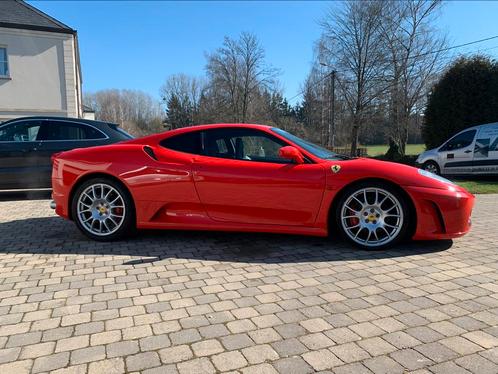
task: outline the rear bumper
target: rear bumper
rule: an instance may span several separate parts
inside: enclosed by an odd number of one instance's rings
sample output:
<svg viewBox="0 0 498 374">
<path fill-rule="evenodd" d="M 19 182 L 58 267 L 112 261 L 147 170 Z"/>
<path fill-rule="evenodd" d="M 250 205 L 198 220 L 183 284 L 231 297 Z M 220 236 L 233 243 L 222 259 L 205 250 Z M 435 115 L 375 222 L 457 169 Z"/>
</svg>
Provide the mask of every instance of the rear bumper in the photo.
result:
<svg viewBox="0 0 498 374">
<path fill-rule="evenodd" d="M 52 199 L 51 206 L 52 208 L 52 203 L 56 206 L 52 209 L 55 209 L 56 214 L 60 216 L 65 218 L 69 218 L 69 213 L 67 187 L 64 186 L 62 179 L 52 177 Z"/>
<path fill-rule="evenodd" d="M 405 187 L 405 189 L 411 197 L 415 205 L 417 213 L 417 224 L 413 238 L 415 240 L 425 240 L 450 239 L 460 237 L 466 234 L 471 229 L 471 215 L 475 200 L 474 196 L 465 190 L 456 186 L 446 190 L 421 187 Z"/>
</svg>

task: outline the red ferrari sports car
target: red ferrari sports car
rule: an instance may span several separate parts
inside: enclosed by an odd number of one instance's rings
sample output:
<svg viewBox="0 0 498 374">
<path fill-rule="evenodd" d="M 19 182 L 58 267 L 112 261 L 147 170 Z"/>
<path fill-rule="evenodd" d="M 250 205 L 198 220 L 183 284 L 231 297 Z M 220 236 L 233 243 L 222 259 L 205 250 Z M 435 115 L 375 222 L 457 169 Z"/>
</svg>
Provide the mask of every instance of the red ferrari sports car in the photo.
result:
<svg viewBox="0 0 498 374">
<path fill-rule="evenodd" d="M 338 231 L 355 244 L 365 248 L 379 248 L 394 244 L 403 238 L 424 239 L 447 239 L 462 236 L 470 229 L 474 196 L 462 188 L 445 179 L 423 170 L 404 165 L 363 158 L 351 158 L 339 155 L 277 128 L 259 125 L 237 124 L 220 124 L 183 128 L 111 145 L 67 151 L 53 156 L 52 183 L 56 214 L 74 221 L 84 234 L 95 240 L 112 240 L 120 238 L 137 229 L 184 229 L 283 233 L 326 236 L 332 231 Z"/>
</svg>

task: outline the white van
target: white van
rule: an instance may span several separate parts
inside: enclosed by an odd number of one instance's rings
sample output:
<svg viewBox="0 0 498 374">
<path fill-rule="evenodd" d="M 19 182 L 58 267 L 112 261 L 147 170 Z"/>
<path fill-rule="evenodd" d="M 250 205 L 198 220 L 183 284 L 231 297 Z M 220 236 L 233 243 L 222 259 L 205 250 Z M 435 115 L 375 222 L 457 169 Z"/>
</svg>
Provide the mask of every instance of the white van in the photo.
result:
<svg viewBox="0 0 498 374">
<path fill-rule="evenodd" d="M 498 175 L 498 123 L 492 123 L 473 127 L 464 130 L 460 132 L 447 141 L 440 147 L 423 152 L 418 157 L 416 162 L 422 168 L 435 174 L 450 175 Z"/>
</svg>

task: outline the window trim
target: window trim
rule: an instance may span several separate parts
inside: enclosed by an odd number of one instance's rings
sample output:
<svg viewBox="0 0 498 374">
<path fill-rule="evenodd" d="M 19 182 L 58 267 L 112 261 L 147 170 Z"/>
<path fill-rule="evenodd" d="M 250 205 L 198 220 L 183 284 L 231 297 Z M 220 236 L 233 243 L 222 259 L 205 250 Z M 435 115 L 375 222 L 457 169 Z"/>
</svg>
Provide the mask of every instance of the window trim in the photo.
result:
<svg viewBox="0 0 498 374">
<path fill-rule="evenodd" d="M 36 121 L 40 121 L 41 122 L 39 132 L 41 129 L 43 124 L 43 120 L 41 119 L 19 119 L 21 120 L 16 120 L 8 123 L 1 126 L 0 125 L 0 129 L 5 125 L 6 127 L 24 122 Z M 37 143 L 41 142 L 40 140 L 28 141 L 4 141 L 0 140 L 0 143 L 15 144 Z"/>
<path fill-rule="evenodd" d="M 180 153 L 185 155 L 196 156 L 205 156 L 201 153 L 193 153 L 185 152 L 167 147 L 161 143 L 169 139 L 188 134 L 193 134 L 198 133 L 199 135 L 199 139 L 200 143 L 201 151 L 203 151 L 203 139 L 202 130 L 193 130 L 195 131 L 191 131 L 183 132 L 179 134 L 174 134 L 163 138 L 158 141 L 158 145 L 163 148 L 169 151 L 174 152 Z"/>
<path fill-rule="evenodd" d="M 106 133 L 94 126 L 93 125 L 80 122 L 67 120 L 57 119 L 45 119 L 42 121 L 52 122 L 50 121 L 57 122 L 61 122 L 70 123 L 82 126 L 87 126 L 91 127 L 97 131 L 104 135 L 104 137 L 102 138 L 82 139 L 78 139 L 50 140 L 38 140 L 43 143 L 54 142 L 72 142 L 93 141 L 102 141 L 107 140 L 110 138 Z M 51 124 L 47 123 L 46 125 L 48 126 Z"/>
<path fill-rule="evenodd" d="M 443 144 L 438 150 L 438 152 L 450 152 L 457 151 L 464 148 L 472 146 L 473 142 L 474 144 L 478 133 L 477 129 L 467 129 L 455 135 Z M 446 149 L 447 145 L 454 139 L 463 134 L 467 132 L 471 132 L 473 131 L 474 132 L 474 136 L 470 144 L 466 146 L 460 147 L 461 148 Z"/>
<path fill-rule="evenodd" d="M 0 74 L 0 79 L 11 79 L 10 71 L 9 56 L 8 49 L 7 45 L 4 45 L 0 44 L 0 49 L 5 49 L 5 53 L 6 59 L 5 61 L 0 61 L 0 63 L 5 63 L 6 65 L 7 74 L 5 75 Z"/>
<path fill-rule="evenodd" d="M 304 151 L 297 145 L 282 137 L 272 133 L 258 129 L 245 127 L 222 127 L 218 128 L 209 128 L 183 132 L 179 134 L 175 134 L 162 138 L 158 143 L 161 147 L 169 151 L 191 156 L 196 157 L 205 157 L 218 160 L 242 161 L 268 163 L 278 165 L 298 165 L 292 161 L 286 162 L 278 162 L 254 160 L 227 158 L 212 156 L 205 154 L 204 147 L 206 132 L 216 130 L 241 130 L 241 129 L 254 131 L 258 132 L 271 139 L 276 139 L 283 142 L 287 146 L 291 146 L 297 148 L 302 153 L 304 160 L 304 164 L 315 164 L 316 162 L 309 157 L 306 151 Z M 190 153 L 177 150 L 162 145 L 162 142 L 168 139 L 187 134 L 188 133 L 199 133 L 200 141 L 201 153 Z"/>
<path fill-rule="evenodd" d="M 31 143 L 35 142 L 39 143 L 58 142 L 72 142 L 95 141 L 103 141 L 111 138 L 104 132 L 93 125 L 80 122 L 76 121 L 65 120 L 59 119 L 43 119 L 45 118 L 37 119 L 30 119 L 23 119 L 15 120 L 3 125 L 8 126 L 18 124 L 23 122 L 36 121 L 41 121 L 41 126 L 45 125 L 48 126 L 48 121 L 63 122 L 67 122 L 82 126 L 87 126 L 91 127 L 97 131 L 104 135 L 104 138 L 84 139 L 77 139 L 55 140 L 38 140 L 25 142 L 13 141 L 0 141 L 0 143 L 18 144 L 22 144 L 31 142 Z M 4 126 L 2 125 L 0 128 Z"/>
<path fill-rule="evenodd" d="M 213 128 L 201 130 L 201 137 L 202 143 L 201 145 L 203 153 L 201 156 L 210 158 L 214 159 L 236 161 L 257 162 L 270 164 L 283 165 L 295 165 L 295 163 L 290 160 L 287 162 L 278 162 L 272 161 L 244 159 L 219 157 L 208 155 L 205 153 L 204 146 L 204 140 L 207 133 L 211 131 L 230 130 L 239 130 L 252 131 L 259 134 L 257 136 L 261 136 L 273 141 L 277 144 L 281 142 L 283 143 L 282 147 L 286 146 L 293 145 L 282 139 L 273 135 L 273 134 L 257 129 L 253 128 L 239 127 L 224 127 L 222 128 Z"/>
</svg>

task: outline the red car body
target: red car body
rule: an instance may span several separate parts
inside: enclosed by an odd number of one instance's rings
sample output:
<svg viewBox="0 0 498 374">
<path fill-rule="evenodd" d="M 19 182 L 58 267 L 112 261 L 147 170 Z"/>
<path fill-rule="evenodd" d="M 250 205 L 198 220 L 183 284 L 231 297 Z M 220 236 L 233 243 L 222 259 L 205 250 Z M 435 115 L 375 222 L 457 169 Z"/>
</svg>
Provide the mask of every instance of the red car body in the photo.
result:
<svg viewBox="0 0 498 374">
<path fill-rule="evenodd" d="M 136 225 L 138 229 L 184 229 L 265 232 L 327 236 L 332 223 L 333 207 L 338 195 L 348 186 L 361 181 L 376 180 L 398 186 L 407 197 L 413 209 L 413 239 L 426 240 L 455 238 L 463 235 L 470 230 L 470 219 L 474 196 L 459 186 L 420 174 L 418 169 L 405 165 L 364 158 L 344 160 L 327 160 L 318 158 L 305 149 L 274 132 L 269 126 L 224 124 L 220 125 L 206 125 L 180 129 L 112 145 L 68 151 L 54 156 L 52 179 L 53 197 L 58 215 L 71 219 L 71 200 L 76 187 L 89 178 L 102 176 L 119 180 L 128 190 L 134 202 Z M 218 158 L 185 153 L 164 148 L 159 144 L 162 140 L 185 132 L 238 126 L 265 132 L 298 149 L 311 162 L 298 164 L 283 164 Z M 153 150 L 153 158 L 144 146 Z"/>
</svg>

